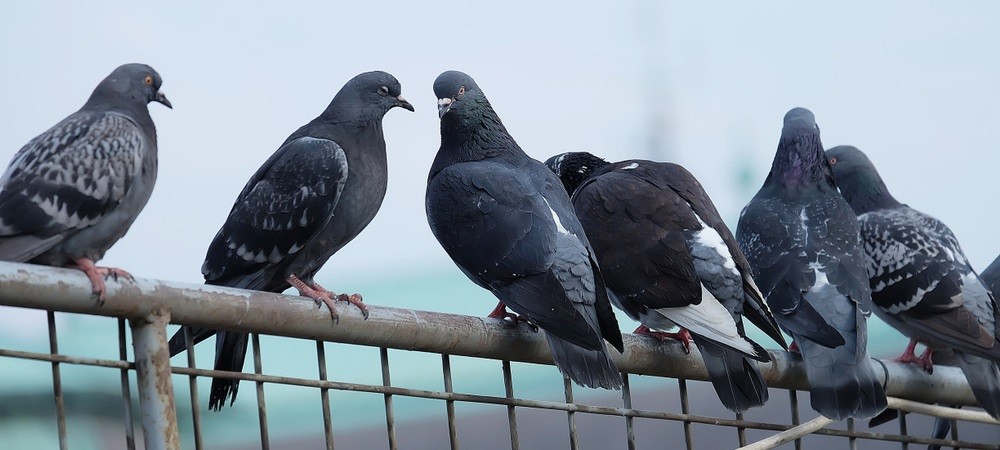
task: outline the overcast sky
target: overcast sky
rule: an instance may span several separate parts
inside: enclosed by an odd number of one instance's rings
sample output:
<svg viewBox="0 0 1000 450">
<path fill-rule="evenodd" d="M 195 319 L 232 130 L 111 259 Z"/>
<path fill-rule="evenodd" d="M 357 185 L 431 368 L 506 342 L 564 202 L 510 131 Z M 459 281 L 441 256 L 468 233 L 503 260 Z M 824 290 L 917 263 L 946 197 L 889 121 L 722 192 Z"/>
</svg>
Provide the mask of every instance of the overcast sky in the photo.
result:
<svg viewBox="0 0 1000 450">
<path fill-rule="evenodd" d="M 898 199 L 946 221 L 957 234 L 974 264 L 983 269 L 1000 250 L 995 236 L 994 171 L 1000 158 L 997 132 L 1000 67 L 997 57 L 999 3 L 991 2 L 839 2 L 823 5 L 800 2 L 671 2 L 384 2 L 277 2 L 260 7 L 251 2 L 34 2 L 6 4 L 0 20 L 0 106 L 5 120 L 0 133 L 0 160 L 7 161 L 23 144 L 82 105 L 98 81 L 123 62 L 144 62 L 159 70 L 174 111 L 152 103 L 149 108 L 158 128 L 160 153 L 159 179 L 152 199 L 127 236 L 108 253 L 105 263 L 126 268 L 138 276 L 198 282 L 204 252 L 247 179 L 291 132 L 320 113 L 344 82 L 359 72 L 380 69 L 395 74 L 416 111 L 390 110 L 385 120 L 390 176 L 388 194 L 379 214 L 365 232 L 330 261 L 320 279 L 392 277 L 390 271 L 453 266 L 430 233 L 422 208 L 427 172 L 440 142 L 432 82 L 442 70 L 461 69 L 476 79 L 519 144 L 537 160 L 568 150 L 585 150 L 614 159 L 657 157 L 682 163 L 701 179 L 725 216 L 733 221 L 768 172 L 785 110 L 805 105 L 816 113 L 826 147 L 852 143 L 868 153 Z M 666 152 L 652 155 L 648 142 L 662 141 Z"/>
</svg>

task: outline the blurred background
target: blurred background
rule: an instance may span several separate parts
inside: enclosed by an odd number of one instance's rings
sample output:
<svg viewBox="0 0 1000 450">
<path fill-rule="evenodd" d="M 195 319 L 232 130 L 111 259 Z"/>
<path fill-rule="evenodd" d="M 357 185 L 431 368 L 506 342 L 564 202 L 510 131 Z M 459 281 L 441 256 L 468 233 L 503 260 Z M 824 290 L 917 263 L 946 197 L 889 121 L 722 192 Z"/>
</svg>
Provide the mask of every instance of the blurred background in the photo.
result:
<svg viewBox="0 0 1000 450">
<path fill-rule="evenodd" d="M 381 211 L 366 231 L 327 263 L 317 279 L 332 290 L 362 293 L 369 304 L 485 315 L 495 300 L 468 282 L 439 247 L 426 224 L 422 203 L 427 173 L 440 141 L 432 81 L 443 70 L 456 69 L 472 74 L 525 152 L 539 160 L 564 151 L 586 150 L 613 160 L 640 158 L 680 162 L 700 179 L 731 226 L 768 173 L 785 111 L 803 105 L 816 113 L 826 147 L 849 143 L 867 152 L 898 200 L 941 219 L 953 229 L 975 267 L 982 269 L 999 253 L 990 185 L 1000 158 L 997 132 L 1000 65 L 996 57 L 998 3 L 983 1 L 939 3 L 909 1 L 812 3 L 683 2 L 642 0 L 611 2 L 544 2 L 511 0 L 498 4 L 459 2 L 100 2 L 19 2 L 6 5 L 0 20 L 0 160 L 8 161 L 23 144 L 81 106 L 97 83 L 120 63 L 144 62 L 159 70 L 174 110 L 150 104 L 160 143 L 159 181 L 150 202 L 128 234 L 107 255 L 104 264 L 122 267 L 141 277 L 200 283 L 203 254 L 247 179 L 292 131 L 320 113 L 344 82 L 359 72 L 378 69 L 395 74 L 416 111 L 390 110 L 384 122 L 389 162 L 389 189 Z M 48 364 L 0 358 L 0 448 L 48 448 L 55 445 Z M 101 420 L 118 421 L 117 372 L 67 367 L 62 375 L 77 422 L 70 429 L 75 448 L 104 448 Z M 59 315 L 61 348 L 65 353 L 117 358 L 115 322 L 107 319 Z M 245 386 L 235 408 L 205 417 L 213 448 L 252 442 L 256 433 L 232 431 L 256 425 L 252 387 Z M 44 312 L 0 309 L 0 347 L 48 351 Z M 289 439 L 323 435 L 317 411 L 297 411 L 295 393 L 270 395 L 273 436 Z M 264 340 L 265 364 L 296 376 L 315 376 L 314 344 L 275 338 Z M 379 399 L 369 407 L 342 393 L 348 414 L 335 425 L 346 434 L 384 425 Z M 873 318 L 871 346 L 875 357 L 896 356 L 906 340 Z M 551 367 L 524 366 L 526 392 L 562 386 Z M 471 359 L 456 370 L 474 380 L 487 370 L 492 378 L 466 390 L 496 389 L 500 368 Z M 392 379 L 418 386 L 432 379 L 403 351 Z M 378 376 L 377 350 L 371 367 L 337 367 L 331 377 Z M 336 357 L 364 360 L 370 349 L 327 345 Z M 424 407 L 417 403 L 401 410 L 401 419 L 421 417 Z M 199 352 L 199 366 L 211 366 L 211 344 Z M 623 331 L 636 326 L 621 314 Z"/>
</svg>

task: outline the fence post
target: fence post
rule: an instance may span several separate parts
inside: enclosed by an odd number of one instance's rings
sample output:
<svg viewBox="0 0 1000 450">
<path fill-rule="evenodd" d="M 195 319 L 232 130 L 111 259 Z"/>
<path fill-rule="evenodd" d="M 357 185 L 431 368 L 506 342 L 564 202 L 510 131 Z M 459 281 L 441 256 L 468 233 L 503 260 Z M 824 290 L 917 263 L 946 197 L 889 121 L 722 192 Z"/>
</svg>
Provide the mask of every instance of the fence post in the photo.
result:
<svg viewBox="0 0 1000 450">
<path fill-rule="evenodd" d="M 180 448 L 180 443 L 169 359 L 169 351 L 166 334 L 166 327 L 170 318 L 169 312 L 155 307 L 148 316 L 139 320 L 131 320 L 132 335 L 138 384 L 138 391 L 145 446 L 146 450 L 172 450 Z"/>
</svg>

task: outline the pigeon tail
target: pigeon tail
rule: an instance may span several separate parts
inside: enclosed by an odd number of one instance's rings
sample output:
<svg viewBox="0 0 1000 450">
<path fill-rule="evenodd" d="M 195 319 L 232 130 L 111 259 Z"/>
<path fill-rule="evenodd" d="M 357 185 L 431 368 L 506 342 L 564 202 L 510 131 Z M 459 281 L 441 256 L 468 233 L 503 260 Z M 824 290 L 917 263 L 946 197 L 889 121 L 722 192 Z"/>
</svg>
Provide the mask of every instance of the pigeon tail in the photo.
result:
<svg viewBox="0 0 1000 450">
<path fill-rule="evenodd" d="M 963 353 L 958 355 L 959 364 L 973 392 L 981 407 L 994 418 L 1000 419 L 1000 364 L 991 361 L 977 356 Z"/>
<path fill-rule="evenodd" d="M 744 354 L 718 344 L 695 333 L 692 337 L 701 353 L 712 383 L 721 401 L 726 408 L 734 412 L 743 412 L 752 407 L 764 405 L 768 399 L 768 391 L 762 375 L 754 362 Z"/>
<path fill-rule="evenodd" d="M 821 414 L 833 420 L 843 420 L 848 418 L 867 419 L 874 417 L 887 407 L 886 393 L 874 372 L 868 354 L 864 352 L 856 357 L 853 348 L 837 348 L 831 349 L 806 339 L 794 339 L 798 344 L 805 364 L 810 387 L 810 395 L 812 408 Z"/>
<path fill-rule="evenodd" d="M 568 377 L 577 384 L 592 388 L 600 388 L 612 390 L 618 390 L 623 386 L 623 380 L 621 374 L 609 356 L 606 348 L 602 341 L 600 350 L 587 350 L 547 332 L 545 333 L 554 362 L 562 374 Z"/>
<path fill-rule="evenodd" d="M 217 336 L 215 370 L 237 372 L 242 372 L 246 354 L 248 333 L 218 331 Z M 220 412 L 228 397 L 230 406 L 235 402 L 240 380 L 234 379 L 213 378 L 211 386 L 209 401 L 209 409 Z"/>
<path fill-rule="evenodd" d="M 196 345 L 215 334 L 216 330 L 204 328 L 187 326 L 182 326 L 170 339 L 168 344 L 169 346 L 170 356 L 172 357 L 186 350 L 187 347 L 184 333 L 186 329 L 191 329 L 192 345 Z"/>
</svg>

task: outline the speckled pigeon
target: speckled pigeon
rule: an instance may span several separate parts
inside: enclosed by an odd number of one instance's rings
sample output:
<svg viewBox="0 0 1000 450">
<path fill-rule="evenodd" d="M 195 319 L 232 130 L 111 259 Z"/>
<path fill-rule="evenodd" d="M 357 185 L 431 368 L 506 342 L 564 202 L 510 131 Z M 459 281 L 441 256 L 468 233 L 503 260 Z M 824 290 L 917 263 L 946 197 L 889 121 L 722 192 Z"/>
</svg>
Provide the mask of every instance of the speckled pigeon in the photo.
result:
<svg viewBox="0 0 1000 450">
<path fill-rule="evenodd" d="M 202 270 L 207 284 L 281 293 L 292 286 L 321 305 L 326 304 L 333 318 L 338 319 L 335 300 L 347 301 L 358 306 L 367 318 L 368 313 L 358 294 L 334 294 L 316 283 L 314 277 L 330 257 L 358 235 L 374 217 L 383 200 L 387 185 L 386 145 L 383 135 L 382 120 L 387 111 L 397 106 L 413 111 L 413 106 L 401 96 L 401 85 L 392 75 L 378 70 L 361 74 L 349 80 L 320 115 L 290 135 L 272 156 L 252 176 L 238 197 L 226 221 L 209 247 Z M 246 333 L 218 331 L 215 370 L 241 371 L 244 362 L 248 337 Z M 238 380 L 213 379 L 209 408 L 219 411 L 229 397 L 231 405 L 237 394 Z M 186 348 L 183 328 L 170 339 L 171 356 Z M 195 343 L 217 333 L 209 329 L 193 329 Z"/>
<path fill-rule="evenodd" d="M 784 339 L 751 276 L 746 260 L 708 195 L 693 175 L 680 165 L 639 160 L 610 163 L 589 153 L 575 152 L 553 156 L 545 164 L 561 178 L 572 199 L 577 214 L 593 246 L 606 281 L 612 303 L 643 325 L 635 332 L 657 336 L 672 335 L 651 330 L 666 330 L 678 325 L 689 331 L 702 355 L 714 386 L 723 404 L 732 411 L 740 412 L 767 402 L 768 394 L 763 377 L 753 360 L 770 362 L 769 353 L 745 335 L 742 321 L 744 314 L 784 348 Z M 711 295 L 703 296 L 703 289 L 707 289 Z"/>
<path fill-rule="evenodd" d="M 822 147 L 819 129 L 811 112 L 803 108 L 794 108 L 785 115 L 783 129 L 770 172 L 762 187 L 742 212 L 737 229 L 737 240 L 750 265 L 753 276 L 780 326 L 794 338 L 793 347 L 800 350 L 810 384 L 811 406 L 830 419 L 869 418 L 884 410 L 887 404 L 886 394 L 873 369 L 867 350 L 867 318 L 871 312 L 871 297 L 856 219 L 848 204 L 838 192 Z"/>
<path fill-rule="evenodd" d="M 851 146 L 840 146 L 827 150 L 826 154 L 838 187 L 858 217 L 876 315 L 912 339 L 897 362 L 914 363 L 931 373 L 933 365 L 931 358 L 935 350 L 952 350 L 980 404 L 994 417 L 1000 416 L 1000 312 L 993 296 L 973 270 L 952 231 L 942 222 L 897 201 L 890 193 L 873 164 L 863 152 Z M 913 351 L 918 342 L 928 345 L 922 356 L 917 357 Z"/>
<path fill-rule="evenodd" d="M 505 313 L 507 307 L 544 330 L 555 363 L 564 375 L 583 386 L 616 389 L 623 385 L 620 373 L 608 355 L 604 339 L 623 352 L 623 342 L 594 253 L 560 180 L 541 163 L 527 156 L 507 131 L 482 91 L 471 77 L 461 72 L 449 71 L 441 74 L 434 83 L 441 121 L 441 145 L 430 171 L 426 195 L 426 213 L 433 233 L 447 253 L 473 282 L 493 293 L 501 301 L 491 317 L 512 316 Z"/>
<path fill-rule="evenodd" d="M 16 154 L 0 181 L 0 260 L 75 267 L 85 272 L 92 283 L 94 297 L 103 305 L 106 289 L 104 280 L 106 276 L 133 278 L 127 271 L 117 268 L 95 266 L 109 248 L 122 238 L 150 198 L 157 177 L 157 140 L 155 127 L 147 108 L 148 103 L 156 101 L 170 108 L 171 104 L 159 89 L 163 80 L 154 69 L 144 64 L 126 64 L 117 68 L 99 84 L 83 107 L 29 142 Z"/>
</svg>

